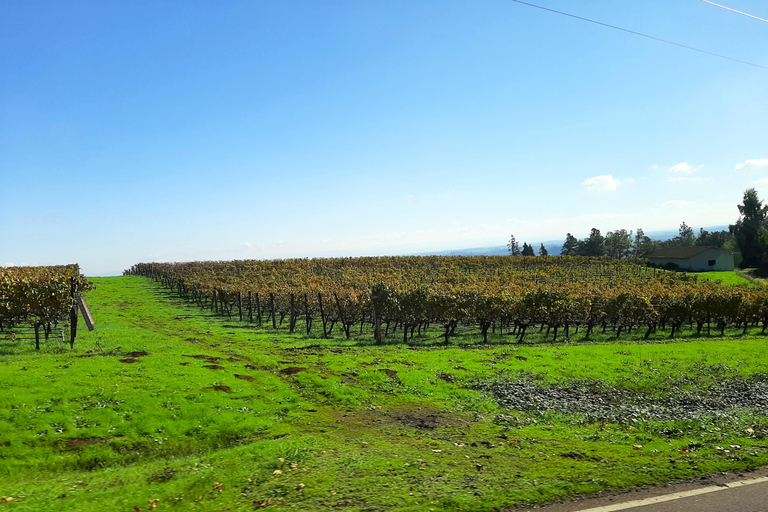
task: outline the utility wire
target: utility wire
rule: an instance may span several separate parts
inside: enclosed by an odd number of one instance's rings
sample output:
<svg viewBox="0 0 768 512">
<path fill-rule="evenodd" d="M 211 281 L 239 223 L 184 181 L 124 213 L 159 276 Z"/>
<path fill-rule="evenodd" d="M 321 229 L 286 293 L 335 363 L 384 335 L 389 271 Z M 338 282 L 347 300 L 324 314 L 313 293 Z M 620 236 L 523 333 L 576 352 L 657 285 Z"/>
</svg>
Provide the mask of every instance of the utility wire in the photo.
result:
<svg viewBox="0 0 768 512">
<path fill-rule="evenodd" d="M 552 9 L 519 0 L 511 0 L 514 2 L 536 8 L 584 21 L 607 27 L 661 42 L 680 47 L 705 54 L 740 63 L 768 70 L 767 66 L 760 65 L 711 52 L 682 44 L 627 29 L 601 22 Z"/>
<path fill-rule="evenodd" d="M 718 4 L 714 2 L 707 0 L 701 0 L 703 1 L 710 4 L 740 14 L 768 23 L 768 20 L 734 9 L 723 5 Z"/>
</svg>

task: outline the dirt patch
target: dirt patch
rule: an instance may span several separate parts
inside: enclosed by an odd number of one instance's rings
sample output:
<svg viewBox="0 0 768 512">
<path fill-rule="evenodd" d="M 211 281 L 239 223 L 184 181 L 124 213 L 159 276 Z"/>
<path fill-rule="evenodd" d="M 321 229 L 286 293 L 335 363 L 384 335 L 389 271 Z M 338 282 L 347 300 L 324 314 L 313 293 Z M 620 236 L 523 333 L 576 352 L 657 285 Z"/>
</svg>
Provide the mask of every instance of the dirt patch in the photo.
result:
<svg viewBox="0 0 768 512">
<path fill-rule="evenodd" d="M 248 381 L 254 381 L 255 379 L 254 377 L 247 375 L 234 374 L 235 378 Z"/>
<path fill-rule="evenodd" d="M 596 456 L 588 455 L 583 453 L 570 451 L 572 452 L 569 452 L 558 454 L 562 457 L 571 459 L 576 460 L 587 460 L 595 462 L 607 462 L 607 460 Z"/>
<path fill-rule="evenodd" d="M 293 375 L 300 372 L 304 371 L 307 369 L 304 367 L 288 367 L 281 370 L 280 371 L 281 374 L 288 375 Z"/>
<path fill-rule="evenodd" d="M 215 363 L 220 361 L 223 359 L 222 357 L 205 355 L 201 354 L 193 355 L 188 355 L 184 354 L 181 356 L 186 357 L 188 357 L 200 360 L 204 360 L 211 363 Z"/>
<path fill-rule="evenodd" d="M 183 362 L 179 363 L 180 365 L 185 366 L 189 364 L 188 362 Z"/>
<path fill-rule="evenodd" d="M 210 364 L 212 365 L 204 365 L 201 367 L 213 370 L 220 370 L 225 369 L 225 367 L 220 365 Z"/>
<path fill-rule="evenodd" d="M 231 388 L 229 386 L 223 385 L 215 385 L 217 386 L 212 386 L 205 389 L 212 389 L 217 391 L 230 392 L 231 392 Z"/>
<path fill-rule="evenodd" d="M 341 376 L 343 377 L 342 382 L 349 384 L 355 384 L 359 381 L 357 381 L 358 373 L 356 372 L 348 372 L 346 373 L 342 373 Z"/>
<path fill-rule="evenodd" d="M 422 430 L 433 430 L 443 425 L 442 416 L 437 412 L 424 412 L 412 410 L 404 413 L 394 413 L 392 417 L 400 424 Z"/>
<path fill-rule="evenodd" d="M 384 368 L 386 369 L 378 369 L 381 371 L 385 373 L 389 377 L 395 380 L 400 380 L 397 376 L 397 371 Z"/>
<path fill-rule="evenodd" d="M 244 368 L 252 370 L 259 370 L 269 372 L 273 369 L 267 366 L 255 366 L 250 364 L 246 364 L 245 363 Z"/>
<path fill-rule="evenodd" d="M 66 449 L 72 449 L 77 448 L 82 446 L 86 446 L 104 443 L 109 441 L 112 437 L 96 437 L 92 438 L 76 438 L 64 439 L 64 445 Z"/>
<path fill-rule="evenodd" d="M 173 479 L 177 473 L 177 470 L 169 467 L 166 467 L 154 473 L 147 478 L 147 483 L 164 483 L 169 481 Z"/>
<path fill-rule="evenodd" d="M 127 363 L 130 364 L 140 362 L 138 359 L 132 358 L 125 358 L 123 359 L 119 359 L 119 362 L 123 363 Z"/>
<path fill-rule="evenodd" d="M 454 383 L 455 379 L 452 375 L 443 373 L 439 373 L 435 376 L 439 379 L 449 383 Z"/>
<path fill-rule="evenodd" d="M 129 352 L 125 354 L 127 356 L 131 358 L 141 357 L 150 355 L 148 352 L 144 351 L 132 351 L 134 352 Z"/>
<path fill-rule="evenodd" d="M 372 408 L 366 409 L 348 409 L 338 412 L 336 421 L 351 429 L 367 430 L 381 428 L 390 428 L 394 426 L 411 428 L 420 431 L 431 431 L 445 427 L 452 427 L 466 424 L 465 420 L 455 414 L 449 414 L 427 405 L 408 405 L 389 409 Z"/>
</svg>

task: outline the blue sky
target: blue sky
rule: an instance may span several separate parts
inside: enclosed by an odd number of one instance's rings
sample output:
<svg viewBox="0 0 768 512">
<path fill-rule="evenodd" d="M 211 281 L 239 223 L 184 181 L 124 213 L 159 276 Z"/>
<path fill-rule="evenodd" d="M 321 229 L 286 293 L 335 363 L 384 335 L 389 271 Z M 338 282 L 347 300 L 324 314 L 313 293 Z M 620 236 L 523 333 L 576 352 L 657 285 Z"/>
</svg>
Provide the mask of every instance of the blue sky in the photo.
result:
<svg viewBox="0 0 768 512">
<path fill-rule="evenodd" d="M 590 229 L 675 229 L 683 221 L 695 227 L 734 223 L 743 191 L 753 186 L 768 200 L 768 23 L 697 0 L 643 0 L 638 2 L 537 0 L 536 4 L 761 66 L 743 64 L 538 9 L 509 0 L 465 1 L 291 1 L 43 2 L 0 2 L 0 265 L 79 263 L 89 275 L 117 274 L 135 262 L 394 254 L 505 244 L 510 234 L 530 243 L 588 234 Z M 768 6 L 761 0 L 721 0 L 727 6 L 768 20 Z"/>
</svg>

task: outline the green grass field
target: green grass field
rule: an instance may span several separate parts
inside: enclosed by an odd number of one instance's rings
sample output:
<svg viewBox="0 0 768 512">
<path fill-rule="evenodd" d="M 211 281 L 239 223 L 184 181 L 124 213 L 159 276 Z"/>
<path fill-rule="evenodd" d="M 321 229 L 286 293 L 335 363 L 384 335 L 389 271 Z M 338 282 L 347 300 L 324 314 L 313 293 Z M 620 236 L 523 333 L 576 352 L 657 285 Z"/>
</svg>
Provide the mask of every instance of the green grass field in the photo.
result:
<svg viewBox="0 0 768 512">
<path fill-rule="evenodd" d="M 38 353 L 29 341 L 0 340 L 0 495 L 7 510 L 185 510 L 218 511 L 272 508 L 313 511 L 444 510 L 483 511 L 563 499 L 575 495 L 658 483 L 722 471 L 740 471 L 768 464 L 768 339 L 755 328 L 742 338 L 740 329 L 726 332 L 726 338 L 696 338 L 688 331 L 671 341 L 660 333 L 644 344 L 640 331 L 615 342 L 610 332 L 585 342 L 577 335 L 558 345 L 538 343 L 534 334 L 525 345 L 495 334 L 483 345 L 477 332 L 455 337 L 447 348 L 430 334 L 405 345 L 398 333 L 384 346 L 374 346 L 367 335 L 348 341 L 339 335 L 327 340 L 260 329 L 195 308 L 141 277 L 94 278 L 97 288 L 86 297 L 98 327 L 93 332 L 81 331 L 73 351 L 49 340 Z"/>
<path fill-rule="evenodd" d="M 700 279 L 714 281 L 719 281 L 725 285 L 738 285 L 757 286 L 763 283 L 759 280 L 755 280 L 754 276 L 751 280 L 746 277 L 744 271 L 718 271 L 716 272 L 700 272 L 690 274 L 696 276 Z"/>
</svg>

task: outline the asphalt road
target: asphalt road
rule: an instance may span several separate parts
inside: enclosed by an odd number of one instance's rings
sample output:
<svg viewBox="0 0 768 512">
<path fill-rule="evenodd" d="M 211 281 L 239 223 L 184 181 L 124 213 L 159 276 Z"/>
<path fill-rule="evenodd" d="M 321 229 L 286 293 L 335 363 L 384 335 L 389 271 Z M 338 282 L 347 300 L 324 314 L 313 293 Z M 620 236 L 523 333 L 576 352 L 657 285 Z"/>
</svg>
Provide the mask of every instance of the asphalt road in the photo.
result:
<svg viewBox="0 0 768 512">
<path fill-rule="evenodd" d="M 535 508 L 518 508 L 517 511 L 544 512 L 704 512 L 768 512 L 768 467 L 751 473 L 726 474 L 704 477 L 698 480 L 595 497 L 582 500 L 548 505 Z"/>
</svg>

